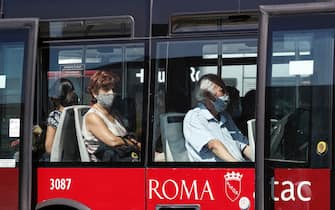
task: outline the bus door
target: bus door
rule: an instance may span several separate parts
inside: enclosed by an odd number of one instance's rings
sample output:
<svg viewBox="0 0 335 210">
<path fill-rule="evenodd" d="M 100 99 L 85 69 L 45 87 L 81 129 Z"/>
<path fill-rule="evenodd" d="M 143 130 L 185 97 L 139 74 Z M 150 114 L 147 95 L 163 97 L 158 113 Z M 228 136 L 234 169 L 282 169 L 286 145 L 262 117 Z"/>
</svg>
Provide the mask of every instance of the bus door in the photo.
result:
<svg viewBox="0 0 335 210">
<path fill-rule="evenodd" d="M 31 165 L 32 161 L 31 157 L 32 151 L 31 144 L 32 140 L 33 108 L 35 71 L 38 19 L 9 19 L 5 20 L 1 19 L 0 22 L 0 116 L 1 120 L 0 127 L 1 132 L 0 147 L 0 206 L 4 209 L 31 209 L 31 187 L 32 169 Z"/>
<path fill-rule="evenodd" d="M 37 167 L 36 186 L 36 209 L 60 208 L 65 209 L 129 209 L 144 210 L 144 149 L 138 162 L 92 161 L 87 151 L 82 134 L 85 113 L 89 110 L 94 100 L 88 90 L 90 79 L 96 72 L 101 71 L 111 72 L 120 79 L 115 89 L 116 93 L 112 109 L 114 118 L 135 138 L 142 143 L 142 148 L 145 148 L 145 130 L 146 104 L 145 87 L 147 74 L 146 57 L 146 40 L 133 40 L 131 31 L 133 22 L 130 17 L 111 18 L 107 19 L 72 20 L 51 21 L 41 23 L 41 45 L 40 49 L 41 59 L 39 69 L 38 94 L 40 103 L 35 105 L 40 107 L 36 112 L 39 123 L 45 133 L 52 124 L 51 112 L 58 109 L 56 102 L 57 92 L 65 80 L 72 87 L 77 98 L 68 106 L 64 106 L 52 145 L 49 151 L 46 142 L 46 138 L 42 137 L 38 152 L 35 156 L 35 162 Z"/>
<path fill-rule="evenodd" d="M 266 209 L 309 209 L 313 210 L 320 209 L 329 210 L 334 208 L 332 201 L 334 190 L 333 186 L 334 180 L 334 65 L 335 24 L 333 23 L 335 7 L 334 3 L 321 3 L 319 4 L 305 4 L 268 6 L 260 7 L 261 14 L 259 59 L 258 68 L 259 73 L 258 88 L 257 133 L 256 146 L 256 171 L 257 176 L 256 199 L 256 208 L 261 210 Z"/>
<path fill-rule="evenodd" d="M 247 134 L 247 122 L 242 123 L 242 101 L 256 89 L 256 65 L 257 43 L 256 36 L 233 36 L 222 39 L 222 37 L 196 37 L 192 36 L 167 39 L 157 39 L 152 42 L 152 54 L 151 65 L 153 74 L 151 78 L 152 86 L 152 120 L 150 137 L 151 155 L 147 172 L 147 209 L 154 210 L 176 209 L 191 210 L 230 209 L 240 210 L 240 205 L 246 205 L 254 210 L 253 202 L 254 182 L 254 171 L 252 162 L 236 162 L 232 163 L 209 161 L 202 162 L 190 160 L 187 153 L 183 131 L 183 122 L 186 112 L 198 106 L 197 95 L 197 83 L 202 76 L 208 74 L 215 74 L 222 78 L 231 89 L 230 95 L 231 99 L 231 115 L 237 126 L 244 124 L 239 129 Z M 252 108 L 247 110 L 252 112 Z"/>
</svg>

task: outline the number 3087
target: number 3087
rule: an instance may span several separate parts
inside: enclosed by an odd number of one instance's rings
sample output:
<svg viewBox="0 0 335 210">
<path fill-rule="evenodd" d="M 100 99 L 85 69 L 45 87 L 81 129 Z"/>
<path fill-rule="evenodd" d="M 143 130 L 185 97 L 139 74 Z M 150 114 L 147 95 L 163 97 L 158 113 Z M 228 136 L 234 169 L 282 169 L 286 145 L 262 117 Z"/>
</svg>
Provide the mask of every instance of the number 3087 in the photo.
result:
<svg viewBox="0 0 335 210">
<path fill-rule="evenodd" d="M 71 178 L 50 178 L 50 190 L 69 190 L 71 186 L 71 180 L 72 182 Z"/>
</svg>

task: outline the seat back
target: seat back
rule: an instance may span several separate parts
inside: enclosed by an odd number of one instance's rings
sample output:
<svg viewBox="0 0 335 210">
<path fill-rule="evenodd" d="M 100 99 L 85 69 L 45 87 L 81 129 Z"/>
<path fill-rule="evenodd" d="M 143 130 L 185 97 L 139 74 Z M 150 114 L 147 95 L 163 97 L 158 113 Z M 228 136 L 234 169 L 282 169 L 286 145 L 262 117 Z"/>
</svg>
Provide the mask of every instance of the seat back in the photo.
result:
<svg viewBox="0 0 335 210">
<path fill-rule="evenodd" d="M 163 153 L 164 151 L 166 161 L 175 161 L 180 162 L 189 161 L 185 145 L 185 141 L 183 133 L 183 121 L 185 114 L 183 113 L 166 113 L 161 115 L 160 116 L 160 123 L 162 143 L 163 149 Z"/>
<path fill-rule="evenodd" d="M 255 149 L 256 133 L 256 129 L 255 125 L 256 121 L 255 119 L 251 119 L 247 121 L 248 135 L 249 144 L 252 150 L 254 155 L 253 156 L 253 162 L 255 159 Z M 271 130 L 273 130 L 275 125 L 276 125 L 278 120 L 274 119 L 270 119 L 271 125 Z"/>
<path fill-rule="evenodd" d="M 256 136 L 255 133 L 256 135 L 255 124 L 256 120 L 255 119 L 251 119 L 247 121 L 248 134 L 249 146 L 250 146 L 253 153 L 251 160 L 251 161 L 255 161 L 255 140 Z"/>
<path fill-rule="evenodd" d="M 280 146 L 283 141 L 282 141 L 285 129 L 285 127 L 288 121 L 290 114 L 288 114 L 273 124 L 273 126 L 271 132 L 271 138 L 270 149 L 270 153 L 272 157 L 276 157 L 279 153 L 280 155 Z"/>
<path fill-rule="evenodd" d="M 85 147 L 82 136 L 81 132 L 82 116 L 83 115 L 79 114 L 80 110 L 88 110 L 89 106 L 76 105 L 74 106 L 65 107 L 61 115 L 58 127 L 56 131 L 50 156 L 50 162 L 58 162 L 62 161 L 63 162 L 84 161 L 88 160 L 89 162 L 88 154 Z"/>
<path fill-rule="evenodd" d="M 86 113 L 90 108 L 90 106 L 87 106 L 83 105 L 81 106 L 76 106 L 74 107 L 75 119 L 75 125 L 77 138 L 79 151 L 81 160 L 83 162 L 89 162 L 90 160 L 88 152 L 83 138 L 82 131 L 83 118 Z"/>
</svg>

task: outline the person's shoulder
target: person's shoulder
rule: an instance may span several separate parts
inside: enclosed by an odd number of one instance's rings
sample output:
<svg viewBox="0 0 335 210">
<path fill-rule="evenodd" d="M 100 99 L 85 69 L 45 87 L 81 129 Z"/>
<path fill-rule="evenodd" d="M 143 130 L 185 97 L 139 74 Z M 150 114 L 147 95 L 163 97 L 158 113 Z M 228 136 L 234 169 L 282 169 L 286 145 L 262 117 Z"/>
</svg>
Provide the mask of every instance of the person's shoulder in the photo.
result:
<svg viewBox="0 0 335 210">
<path fill-rule="evenodd" d="M 196 108 L 191 109 L 186 113 L 185 118 L 187 116 L 191 116 L 199 112 L 200 110 L 200 108 L 198 107 L 194 107 Z"/>
<path fill-rule="evenodd" d="M 104 115 L 104 114 L 93 108 L 91 108 L 85 115 L 85 119 L 86 123 L 93 123 L 102 122 L 106 121 L 107 117 L 107 116 Z"/>
<path fill-rule="evenodd" d="M 189 121 L 198 120 L 196 119 L 202 118 L 204 117 L 203 112 L 203 110 L 201 109 L 202 108 L 196 107 L 192 109 L 187 112 L 185 116 L 185 120 L 191 120 Z"/>
<path fill-rule="evenodd" d="M 58 110 L 54 110 L 49 113 L 49 118 L 52 117 L 57 117 L 55 116 L 59 117 L 61 114 L 62 113 Z"/>
<path fill-rule="evenodd" d="M 97 112 L 96 110 L 91 108 L 85 115 L 86 120 L 90 121 L 93 120 L 99 119 L 101 118 Z"/>
<path fill-rule="evenodd" d="M 49 126 L 53 126 L 51 127 L 57 128 L 61 117 L 61 112 L 59 110 L 55 110 L 50 112 L 48 117 L 47 120 L 47 125 Z"/>
</svg>

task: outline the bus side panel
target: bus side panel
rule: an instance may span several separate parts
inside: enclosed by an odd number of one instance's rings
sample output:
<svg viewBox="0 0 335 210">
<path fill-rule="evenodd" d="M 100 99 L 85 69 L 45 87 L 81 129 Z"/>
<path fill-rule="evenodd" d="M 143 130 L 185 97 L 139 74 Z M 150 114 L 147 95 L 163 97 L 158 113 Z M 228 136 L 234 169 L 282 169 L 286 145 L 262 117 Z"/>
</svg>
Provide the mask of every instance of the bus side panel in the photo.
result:
<svg viewBox="0 0 335 210">
<path fill-rule="evenodd" d="M 49 199 L 58 198 L 64 198 L 73 200 L 85 205 L 90 208 L 96 210 L 114 209 L 123 210 L 144 210 L 145 208 L 144 189 L 144 173 L 145 169 L 141 168 L 38 168 L 37 181 L 38 179 L 37 195 L 38 193 L 37 201 L 38 203 Z"/>
<path fill-rule="evenodd" d="M 1 168 L 0 171 L 0 207 L 1 209 L 12 210 L 17 210 L 18 208 L 18 194 L 19 196 L 18 189 L 18 181 L 19 183 L 18 174 L 18 168 Z"/>
<path fill-rule="evenodd" d="M 307 209 L 314 210 L 330 210 L 330 169 L 274 169 L 274 180 L 273 185 L 274 191 L 274 195 L 272 195 L 275 205 L 275 209 L 288 210 L 292 209 L 293 205 L 295 210 L 303 210 Z"/>
<path fill-rule="evenodd" d="M 160 209 L 155 207 L 162 206 L 160 207 L 175 205 L 181 207 L 184 205 L 189 206 L 195 206 L 202 210 L 211 210 L 215 209 L 230 210 L 241 210 L 240 205 L 245 206 L 250 206 L 249 210 L 254 210 L 254 195 L 255 169 L 229 168 L 149 168 L 147 174 L 147 200 L 148 210 Z"/>
</svg>

